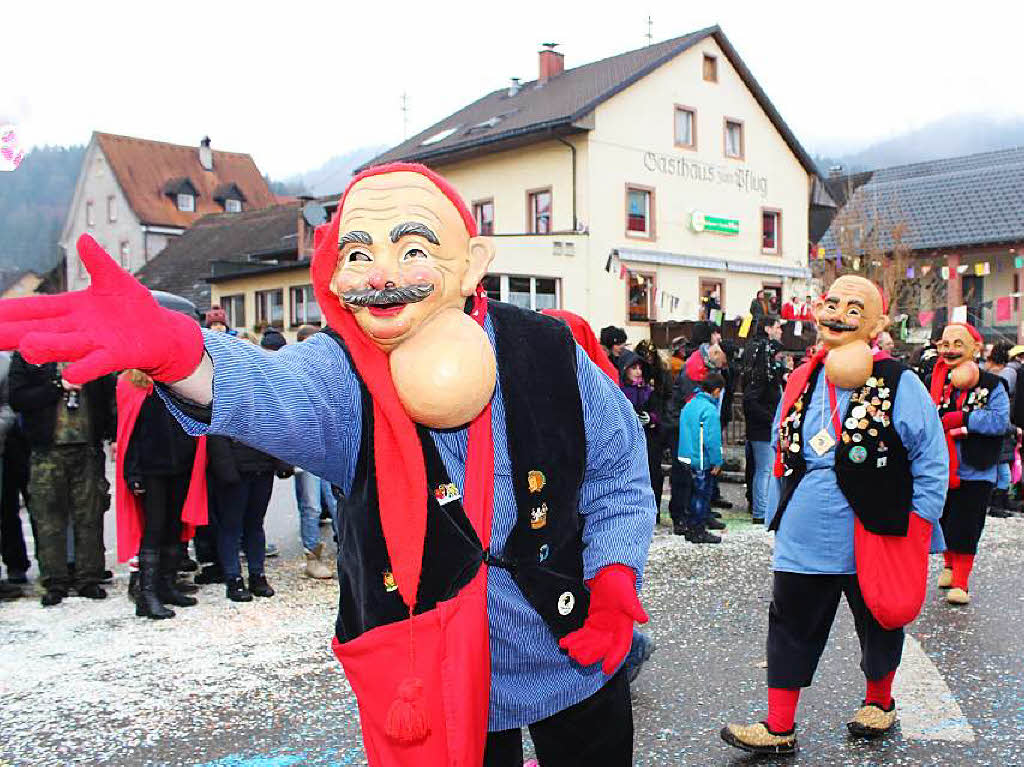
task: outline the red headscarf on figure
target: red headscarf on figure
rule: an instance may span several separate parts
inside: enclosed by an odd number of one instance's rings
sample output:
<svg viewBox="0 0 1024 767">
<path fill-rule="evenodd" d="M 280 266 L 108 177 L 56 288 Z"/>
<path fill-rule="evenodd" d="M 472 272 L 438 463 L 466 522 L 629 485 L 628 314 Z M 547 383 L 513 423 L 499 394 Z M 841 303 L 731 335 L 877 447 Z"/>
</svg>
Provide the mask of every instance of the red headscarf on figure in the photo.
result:
<svg viewBox="0 0 1024 767">
<path fill-rule="evenodd" d="M 427 493 L 424 457 L 414 422 L 403 408 L 392 379 L 388 355 L 371 341 L 329 286 L 338 264 L 340 221 L 349 192 L 364 178 L 405 171 L 426 177 L 455 206 L 470 237 L 477 236 L 475 221 L 464 201 L 446 180 L 422 165 L 401 163 L 372 167 L 352 178 L 330 223 L 316 228 L 311 273 L 315 296 L 331 327 L 343 337 L 357 371 L 372 396 L 374 457 L 377 467 L 401 467 L 395 471 L 376 471 L 381 526 L 397 588 L 410 614 L 409 621 L 381 626 L 349 642 L 333 644 L 359 700 L 364 739 L 372 764 L 392 764 L 398 747 L 401 763 L 472 763 L 482 757 L 486 734 L 489 681 L 488 627 L 486 611 L 486 567 L 446 605 L 413 617 L 421 571 L 426 531 Z M 490 404 L 470 423 L 463 506 L 485 549 L 489 546 L 493 503 L 493 445 Z M 471 316 L 483 327 L 487 311 L 487 298 L 479 287 L 473 301 Z M 399 649 L 404 641 L 409 650 L 409 676 L 402 674 Z M 428 654 L 430 664 L 416 663 L 415 646 Z"/>
</svg>

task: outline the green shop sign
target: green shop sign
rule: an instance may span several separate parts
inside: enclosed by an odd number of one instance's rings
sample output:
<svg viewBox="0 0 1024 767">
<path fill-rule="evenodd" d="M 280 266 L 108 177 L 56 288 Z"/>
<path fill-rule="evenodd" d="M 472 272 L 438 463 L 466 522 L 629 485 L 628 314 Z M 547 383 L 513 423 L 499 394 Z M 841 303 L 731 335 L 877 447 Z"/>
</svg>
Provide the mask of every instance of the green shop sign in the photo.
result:
<svg viewBox="0 0 1024 767">
<path fill-rule="evenodd" d="M 698 233 L 705 232 L 710 232 L 727 235 L 738 235 L 739 231 L 739 220 L 708 215 L 698 211 L 693 211 L 690 216 L 690 225 L 693 230 Z"/>
</svg>

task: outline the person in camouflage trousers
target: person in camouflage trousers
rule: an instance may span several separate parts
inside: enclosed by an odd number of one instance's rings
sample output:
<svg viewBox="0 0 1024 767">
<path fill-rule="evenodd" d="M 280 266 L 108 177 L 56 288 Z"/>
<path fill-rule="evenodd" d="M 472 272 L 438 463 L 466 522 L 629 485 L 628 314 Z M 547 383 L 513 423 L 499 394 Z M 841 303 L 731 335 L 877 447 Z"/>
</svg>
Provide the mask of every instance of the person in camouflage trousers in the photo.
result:
<svg viewBox="0 0 1024 767">
<path fill-rule="evenodd" d="M 103 538 L 103 515 L 108 503 L 103 442 L 115 438 L 114 392 L 115 379 L 110 375 L 77 388 L 62 380 L 58 364 L 30 365 L 17 353 L 12 362 L 10 378 L 10 398 L 13 409 L 21 415 L 23 428 L 32 446 L 29 492 L 29 512 L 35 526 L 36 552 L 44 593 L 42 605 L 58 605 L 73 587 L 80 596 L 101 600 L 107 594 L 100 586 L 105 565 Z M 73 576 L 69 573 L 67 561 L 67 536 L 69 519 L 73 528 L 76 567 Z"/>
</svg>

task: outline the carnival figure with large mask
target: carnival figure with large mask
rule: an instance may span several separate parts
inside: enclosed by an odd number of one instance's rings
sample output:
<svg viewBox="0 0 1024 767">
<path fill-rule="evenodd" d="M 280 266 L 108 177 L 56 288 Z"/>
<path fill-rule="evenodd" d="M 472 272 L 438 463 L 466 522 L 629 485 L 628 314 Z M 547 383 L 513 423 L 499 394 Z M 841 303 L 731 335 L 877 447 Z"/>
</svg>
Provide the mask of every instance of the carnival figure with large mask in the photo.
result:
<svg viewBox="0 0 1024 767">
<path fill-rule="evenodd" d="M 982 335 L 968 323 L 951 323 L 945 327 L 937 348 L 939 356 L 932 371 L 930 389 L 946 435 L 949 457 L 948 494 L 941 521 L 946 547 L 944 567 L 938 581 L 939 588 L 948 590 L 946 597 L 948 604 L 965 606 L 969 601 L 969 579 L 985 522 L 990 497 L 995 484 L 1002 442 L 1010 428 L 1008 392 L 1001 378 L 979 368 L 975 360 L 983 345 Z"/>
<path fill-rule="evenodd" d="M 842 276 L 814 306 L 822 348 L 791 375 L 772 428 L 776 462 L 765 523 L 775 532 L 773 592 L 767 641 L 768 715 L 763 721 L 747 725 L 729 724 L 720 733 L 726 742 L 753 753 L 792 754 L 797 748 L 795 717 L 801 689 L 810 686 L 843 594 L 855 618 L 866 688 L 862 704 L 846 726 L 853 736 L 876 737 L 890 731 L 898 716 L 890 688 L 902 654 L 904 627 L 919 614 L 926 590 L 928 557 L 945 499 L 947 462 L 942 426 L 918 377 L 884 352 L 872 352 L 871 343 L 888 324 L 883 298 L 877 286 L 862 277 Z"/>
<path fill-rule="evenodd" d="M 522 726 L 528 726 L 544 767 L 581 764 L 631 765 L 633 727 L 629 689 L 620 666 L 630 647 L 634 623 L 647 621 L 637 595 L 655 518 L 643 436 L 629 402 L 577 345 L 562 322 L 487 299 L 479 285 L 495 252 L 492 241 L 479 235 L 465 202 L 445 180 L 421 165 L 375 167 L 352 179 L 330 223 L 316 230 L 311 276 L 328 328 L 271 356 L 223 334 L 203 332 L 186 318 L 162 309 L 86 235 L 77 247 L 93 281 L 84 292 L 0 302 L 0 348 L 18 348 L 30 361 L 73 360 L 64 377 L 76 384 L 116 369 L 146 370 L 189 433 L 228 435 L 317 474 L 345 491 L 339 515 L 339 609 L 333 646 L 358 700 L 366 755 L 371 766 L 522 765 Z"/>
</svg>

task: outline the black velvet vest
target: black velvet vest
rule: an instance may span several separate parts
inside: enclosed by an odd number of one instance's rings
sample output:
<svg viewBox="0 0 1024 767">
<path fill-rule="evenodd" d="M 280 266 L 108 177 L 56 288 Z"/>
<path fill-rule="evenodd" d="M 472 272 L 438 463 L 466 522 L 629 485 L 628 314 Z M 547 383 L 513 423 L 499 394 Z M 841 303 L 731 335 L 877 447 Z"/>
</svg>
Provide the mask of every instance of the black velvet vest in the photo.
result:
<svg viewBox="0 0 1024 767">
<path fill-rule="evenodd" d="M 474 577 L 482 563 L 507 569 L 529 603 L 535 608 L 557 638 L 582 626 L 589 606 L 589 594 L 583 582 L 582 519 L 577 507 L 586 464 L 586 442 L 576 365 L 576 346 L 568 329 L 559 321 L 492 300 L 487 307 L 495 332 L 497 367 L 504 407 L 517 519 L 500 557 L 484 550 L 462 507 L 458 489 L 452 484 L 429 430 L 417 427 L 423 451 L 428 485 L 427 529 L 415 613 L 422 613 L 455 596 Z M 353 484 L 339 511 L 339 574 L 340 602 L 335 634 L 340 642 L 347 642 L 376 627 L 405 619 L 409 615 L 394 584 L 380 520 L 373 443 L 373 408 L 369 393 L 361 379 L 362 435 Z M 346 350 L 340 335 L 326 330 Z"/>
<path fill-rule="evenodd" d="M 940 417 L 948 413 L 961 410 L 966 414 L 986 407 L 991 393 L 996 387 L 1004 385 L 1001 378 L 987 371 L 981 370 L 978 383 L 975 387 L 964 392 L 951 387 L 949 393 L 945 393 L 939 404 L 939 413 Z M 963 462 L 977 469 L 987 469 L 998 464 L 1004 435 L 986 435 L 968 432 L 965 436 L 957 440 L 961 448 L 961 455 Z M 957 405 L 961 394 L 966 394 L 962 408 Z M 946 383 L 948 385 L 950 373 L 948 371 Z"/>
<path fill-rule="evenodd" d="M 866 529 L 877 534 L 902 536 L 907 534 L 913 494 L 913 480 L 908 453 L 892 423 L 892 412 L 904 366 L 891 358 L 875 361 L 871 376 L 865 384 L 853 393 L 842 421 L 842 429 L 836 449 L 835 468 L 838 487 Z M 807 471 L 803 451 L 805 433 L 803 414 L 807 412 L 821 369 L 820 365 L 809 378 L 805 391 L 780 425 L 779 436 L 784 467 L 779 508 L 772 522 L 771 529 L 777 530 L 786 507 Z"/>
</svg>

